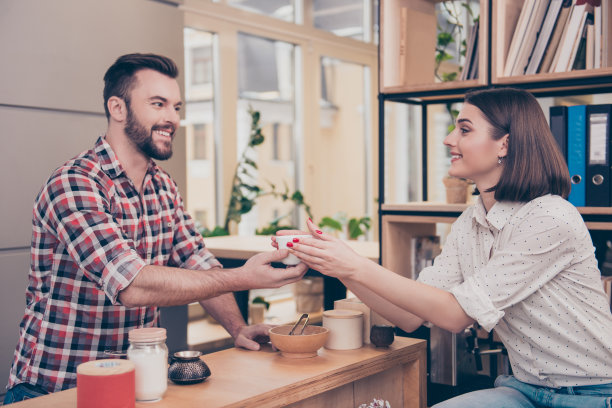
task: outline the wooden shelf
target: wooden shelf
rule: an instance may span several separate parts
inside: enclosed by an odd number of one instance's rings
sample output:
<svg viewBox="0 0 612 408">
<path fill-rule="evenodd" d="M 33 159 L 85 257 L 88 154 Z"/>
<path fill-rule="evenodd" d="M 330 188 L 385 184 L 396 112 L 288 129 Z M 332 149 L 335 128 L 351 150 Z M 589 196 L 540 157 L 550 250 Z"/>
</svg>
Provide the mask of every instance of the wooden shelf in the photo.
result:
<svg viewBox="0 0 612 408">
<path fill-rule="evenodd" d="M 383 213 L 392 212 L 446 212 L 450 213 L 461 212 L 468 208 L 470 204 L 450 204 L 442 202 L 410 202 L 408 203 L 386 203 L 381 205 L 381 209 Z M 579 212 L 584 215 L 612 215 L 612 207 L 577 207 Z"/>
<path fill-rule="evenodd" d="M 504 76 L 503 72 L 513 35 L 524 0 L 492 0 L 492 6 L 491 51 L 491 84 L 500 85 L 518 86 L 535 91 L 546 90 L 547 85 L 557 91 L 588 90 L 606 84 L 612 89 L 610 78 L 612 74 L 612 68 L 605 68 L 552 73 L 543 73 L 528 75 Z M 607 42 L 612 41 L 612 38 L 607 38 Z"/>
<path fill-rule="evenodd" d="M 381 0 L 380 9 L 380 46 L 379 50 L 380 66 L 380 93 L 422 92 L 441 89 L 451 91 L 456 89 L 471 88 L 486 85 L 488 76 L 488 64 L 486 52 L 480 52 L 478 59 L 478 79 L 463 81 L 439 82 L 434 77 L 437 28 L 436 3 L 441 2 L 434 0 Z M 479 50 L 488 50 L 489 35 L 488 30 L 489 0 L 480 0 Z"/>
<path fill-rule="evenodd" d="M 451 223 L 470 205 L 466 204 L 451 204 L 436 202 L 410 202 L 412 203 L 381 204 L 381 214 L 390 221 L 408 223 Z M 592 230 L 612 230 L 612 207 L 577 207 L 578 211 L 583 217 L 588 228 Z"/>
<path fill-rule="evenodd" d="M 399 211 L 428 212 L 448 212 L 452 213 L 464 211 L 470 205 L 466 204 L 450 204 L 442 202 L 412 202 L 408 203 L 384 203 L 381 208 L 383 212 Z"/>
</svg>

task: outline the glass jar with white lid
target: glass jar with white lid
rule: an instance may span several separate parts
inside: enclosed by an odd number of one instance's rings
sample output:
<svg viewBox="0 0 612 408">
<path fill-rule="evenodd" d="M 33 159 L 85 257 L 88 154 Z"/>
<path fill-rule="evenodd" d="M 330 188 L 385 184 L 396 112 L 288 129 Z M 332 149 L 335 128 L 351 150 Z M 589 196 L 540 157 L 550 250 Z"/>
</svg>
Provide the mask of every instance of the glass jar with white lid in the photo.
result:
<svg viewBox="0 0 612 408">
<path fill-rule="evenodd" d="M 166 329 L 154 327 L 129 330 L 128 337 L 130 345 L 127 351 L 127 358 L 135 364 L 135 396 L 137 401 L 157 401 L 161 399 L 167 389 L 168 367 L 168 350 L 165 343 L 166 337 Z"/>
</svg>

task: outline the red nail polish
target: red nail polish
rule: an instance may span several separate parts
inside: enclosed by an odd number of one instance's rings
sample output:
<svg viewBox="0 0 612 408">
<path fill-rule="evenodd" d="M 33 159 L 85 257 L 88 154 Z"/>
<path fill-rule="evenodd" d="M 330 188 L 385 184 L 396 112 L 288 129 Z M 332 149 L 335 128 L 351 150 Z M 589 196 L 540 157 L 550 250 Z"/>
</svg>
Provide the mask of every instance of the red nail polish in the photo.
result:
<svg viewBox="0 0 612 408">
<path fill-rule="evenodd" d="M 288 246 L 286 247 L 293 247 L 293 244 L 290 242 L 289 241 L 286 245 Z"/>
<path fill-rule="evenodd" d="M 319 234 L 322 234 L 322 231 L 318 230 L 314 231 Z"/>
<path fill-rule="evenodd" d="M 299 239 L 297 238 L 293 238 L 293 242 L 298 243 L 299 241 Z"/>
<path fill-rule="evenodd" d="M 313 222 L 311 218 L 310 217 L 308 218 L 311 223 Z"/>
</svg>

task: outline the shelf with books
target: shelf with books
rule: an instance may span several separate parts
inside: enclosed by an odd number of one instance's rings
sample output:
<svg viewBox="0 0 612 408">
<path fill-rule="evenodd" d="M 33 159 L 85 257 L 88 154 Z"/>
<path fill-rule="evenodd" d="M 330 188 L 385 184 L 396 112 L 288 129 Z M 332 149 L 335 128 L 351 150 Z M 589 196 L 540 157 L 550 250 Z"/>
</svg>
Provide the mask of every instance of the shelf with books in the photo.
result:
<svg viewBox="0 0 612 408">
<path fill-rule="evenodd" d="M 379 50 L 380 64 L 380 92 L 392 94 L 408 91 L 426 91 L 430 89 L 450 91 L 459 88 L 472 88 L 487 84 L 488 71 L 487 52 L 489 39 L 488 26 L 489 0 L 443 2 L 436 0 L 380 0 L 380 46 Z M 451 80 L 453 76 L 444 76 L 443 71 L 460 70 L 456 64 L 442 62 L 447 58 L 440 50 L 442 38 L 438 30 L 440 19 L 449 14 L 448 8 L 462 10 L 470 8 L 471 3 L 477 9 L 479 22 L 475 23 L 451 14 L 448 19 L 457 19 L 463 33 L 455 43 L 459 45 L 460 51 L 456 52 L 455 59 L 465 60 L 461 62 L 467 69 L 464 76 L 474 78 L 461 80 L 461 73 L 457 71 L 456 80 Z"/>
<path fill-rule="evenodd" d="M 491 83 L 497 85 L 520 85 L 534 90 L 547 87 L 563 87 L 573 83 L 584 89 L 595 87 L 612 74 L 612 6 L 609 0 L 603 0 L 600 5 L 593 7 L 598 2 L 571 0 L 493 0 L 492 5 L 492 28 Z"/>
</svg>

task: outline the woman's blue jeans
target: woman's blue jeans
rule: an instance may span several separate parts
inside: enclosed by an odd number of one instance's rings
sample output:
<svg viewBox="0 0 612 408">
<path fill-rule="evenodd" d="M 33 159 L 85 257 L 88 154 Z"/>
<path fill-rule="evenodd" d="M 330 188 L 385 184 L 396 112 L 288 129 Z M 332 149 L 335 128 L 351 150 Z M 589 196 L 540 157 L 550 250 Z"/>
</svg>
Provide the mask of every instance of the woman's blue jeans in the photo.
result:
<svg viewBox="0 0 612 408">
<path fill-rule="evenodd" d="M 435 405 L 434 408 L 538 408 L 612 408 L 612 383 L 607 384 L 572 387 L 563 387 L 559 389 L 537 386 L 521 382 L 512 376 L 502 375 L 495 380 L 495 388 L 467 393 Z"/>
</svg>

